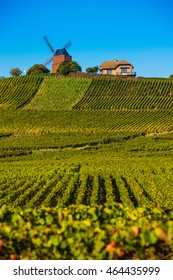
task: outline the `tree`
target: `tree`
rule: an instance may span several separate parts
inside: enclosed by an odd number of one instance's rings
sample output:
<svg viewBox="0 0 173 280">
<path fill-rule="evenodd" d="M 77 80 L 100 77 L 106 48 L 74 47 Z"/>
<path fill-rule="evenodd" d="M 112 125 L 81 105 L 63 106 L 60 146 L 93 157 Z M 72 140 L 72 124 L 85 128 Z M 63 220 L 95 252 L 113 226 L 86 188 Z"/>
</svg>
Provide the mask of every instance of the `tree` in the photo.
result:
<svg viewBox="0 0 173 280">
<path fill-rule="evenodd" d="M 173 78 L 173 74 L 172 73 L 169 77 L 169 78 Z"/>
<path fill-rule="evenodd" d="M 92 73 L 92 67 L 88 67 L 87 69 L 86 67 L 86 72 L 88 73 Z"/>
<path fill-rule="evenodd" d="M 13 68 L 10 70 L 10 74 L 13 76 L 19 76 L 23 73 L 22 72 L 19 68 Z"/>
<path fill-rule="evenodd" d="M 70 67 L 70 72 L 81 72 L 81 70 L 82 70 L 80 65 L 76 62 L 75 61 L 71 61 L 70 63 L 69 61 Z"/>
<path fill-rule="evenodd" d="M 69 62 L 62 62 L 57 70 L 57 73 L 59 73 L 63 75 L 70 74 L 68 73 L 75 72 L 79 72 L 81 71 L 81 67 L 77 62 L 73 61 Z"/>
<path fill-rule="evenodd" d="M 89 73 L 97 73 L 99 68 L 97 67 L 99 66 L 93 66 L 95 67 L 90 67 L 86 68 L 86 72 Z"/>
<path fill-rule="evenodd" d="M 26 73 L 26 75 L 32 75 L 30 74 L 35 75 L 45 73 L 50 73 L 50 70 L 45 67 L 44 65 L 40 64 L 36 64 L 32 66 Z"/>
<path fill-rule="evenodd" d="M 70 73 L 70 67 L 69 62 L 62 62 L 57 70 L 57 73 L 64 75 L 66 75 Z"/>
<path fill-rule="evenodd" d="M 97 73 L 99 69 L 99 67 L 98 66 L 94 66 L 93 69 L 93 73 Z"/>
</svg>

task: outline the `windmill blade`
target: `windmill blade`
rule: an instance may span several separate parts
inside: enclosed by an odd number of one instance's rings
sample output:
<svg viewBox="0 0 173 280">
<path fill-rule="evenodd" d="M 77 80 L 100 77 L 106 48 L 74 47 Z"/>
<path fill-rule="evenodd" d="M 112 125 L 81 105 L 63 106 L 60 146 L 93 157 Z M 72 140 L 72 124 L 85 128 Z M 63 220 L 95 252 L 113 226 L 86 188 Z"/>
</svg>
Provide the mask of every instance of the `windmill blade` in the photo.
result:
<svg viewBox="0 0 173 280">
<path fill-rule="evenodd" d="M 43 63 L 44 67 L 45 66 L 50 63 L 53 59 L 53 57 L 50 58 Z"/>
<path fill-rule="evenodd" d="M 53 52 L 54 53 L 55 52 L 53 48 L 48 40 L 46 36 L 43 37 L 43 38 L 45 42 L 48 46 L 52 53 Z"/>
<path fill-rule="evenodd" d="M 67 42 L 63 47 L 65 49 L 69 48 L 72 44 L 71 45 L 71 41 Z"/>
</svg>

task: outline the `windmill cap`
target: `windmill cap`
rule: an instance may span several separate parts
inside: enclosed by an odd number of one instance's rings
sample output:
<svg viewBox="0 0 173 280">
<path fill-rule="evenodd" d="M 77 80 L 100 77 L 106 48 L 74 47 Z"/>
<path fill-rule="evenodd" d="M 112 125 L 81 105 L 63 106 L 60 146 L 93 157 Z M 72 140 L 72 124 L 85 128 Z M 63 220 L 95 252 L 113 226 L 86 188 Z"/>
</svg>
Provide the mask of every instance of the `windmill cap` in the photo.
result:
<svg viewBox="0 0 173 280">
<path fill-rule="evenodd" d="M 66 56 L 70 56 L 66 49 L 64 48 L 60 49 L 57 49 L 54 54 L 54 56 L 58 56 L 62 55 Z"/>
</svg>

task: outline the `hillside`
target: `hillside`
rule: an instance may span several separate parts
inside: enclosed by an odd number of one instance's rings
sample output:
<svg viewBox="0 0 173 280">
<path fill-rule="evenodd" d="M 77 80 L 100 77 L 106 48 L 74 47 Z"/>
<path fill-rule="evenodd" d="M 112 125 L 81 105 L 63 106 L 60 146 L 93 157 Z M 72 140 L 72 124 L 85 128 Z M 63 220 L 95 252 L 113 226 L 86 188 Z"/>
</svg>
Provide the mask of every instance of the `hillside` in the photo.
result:
<svg viewBox="0 0 173 280">
<path fill-rule="evenodd" d="M 42 77 L 32 76 L 27 76 L 25 77 L 20 77 L 6 78 L 0 79 L 0 109 L 14 108 L 18 108 L 25 105 L 25 104 L 31 100 L 38 90 L 39 87 L 43 79 Z"/>
<path fill-rule="evenodd" d="M 29 110 L 64 110 L 79 109 L 77 110 L 90 109 L 122 110 L 126 109 L 135 110 L 148 110 L 159 109 L 173 109 L 173 81 L 168 79 L 127 79 L 119 78 L 115 79 L 107 78 L 82 78 L 70 77 L 48 76 L 39 77 L 35 76 L 25 76 L 27 77 L 22 77 L 3 79 L 0 80 L 0 108 L 18 108 L 22 106 Z"/>
<path fill-rule="evenodd" d="M 173 81 L 168 79 L 117 79 L 105 78 L 61 77 L 48 75 L 48 76 L 34 76 L 4 79 L 0 79 L 0 239 L 0 258 L 5 260 L 12 259 L 97 259 L 173 259 L 173 245 L 172 241 L 173 231 L 173 175 Z"/>
<path fill-rule="evenodd" d="M 104 78 L 85 78 L 50 76 L 38 77 L 32 76 L 24 77 L 4 79 L 0 79 L 0 108 L 8 108 L 8 110 L 3 110 L 0 115 L 1 129 L 1 133 L 26 134 L 58 133 L 59 132 L 72 132 L 113 131 L 128 131 L 161 132 L 173 130 L 173 118 L 172 114 L 173 104 L 173 81 L 168 79 L 124 79 L 120 78 L 116 79 Z"/>
<path fill-rule="evenodd" d="M 127 109 L 168 109 L 173 108 L 173 82 L 169 80 L 156 80 L 144 79 L 140 80 L 134 79 L 117 79 L 113 80 L 109 79 L 93 79 L 91 84 L 84 96 L 73 108 L 80 109 L 112 109 L 116 110 Z"/>
<path fill-rule="evenodd" d="M 91 82 L 91 79 L 83 78 L 67 78 L 55 76 L 51 77 L 45 77 L 37 93 L 31 101 L 25 108 L 27 109 L 36 110 L 70 110 L 76 104 L 81 100 L 88 88 Z"/>
</svg>

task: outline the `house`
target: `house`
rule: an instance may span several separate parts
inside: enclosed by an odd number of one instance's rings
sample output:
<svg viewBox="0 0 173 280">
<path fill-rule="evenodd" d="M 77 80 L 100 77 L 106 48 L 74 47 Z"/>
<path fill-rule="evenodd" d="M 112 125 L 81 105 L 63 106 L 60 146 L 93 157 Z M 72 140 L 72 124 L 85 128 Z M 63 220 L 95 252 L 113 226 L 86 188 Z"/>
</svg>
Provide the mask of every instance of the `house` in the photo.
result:
<svg viewBox="0 0 173 280">
<path fill-rule="evenodd" d="M 133 65 L 125 60 L 117 60 L 116 59 L 109 61 L 105 61 L 100 65 L 99 69 L 102 74 L 114 75 L 119 76 L 136 76 L 136 73 L 134 72 L 132 72 L 132 70 L 134 67 Z"/>
</svg>

